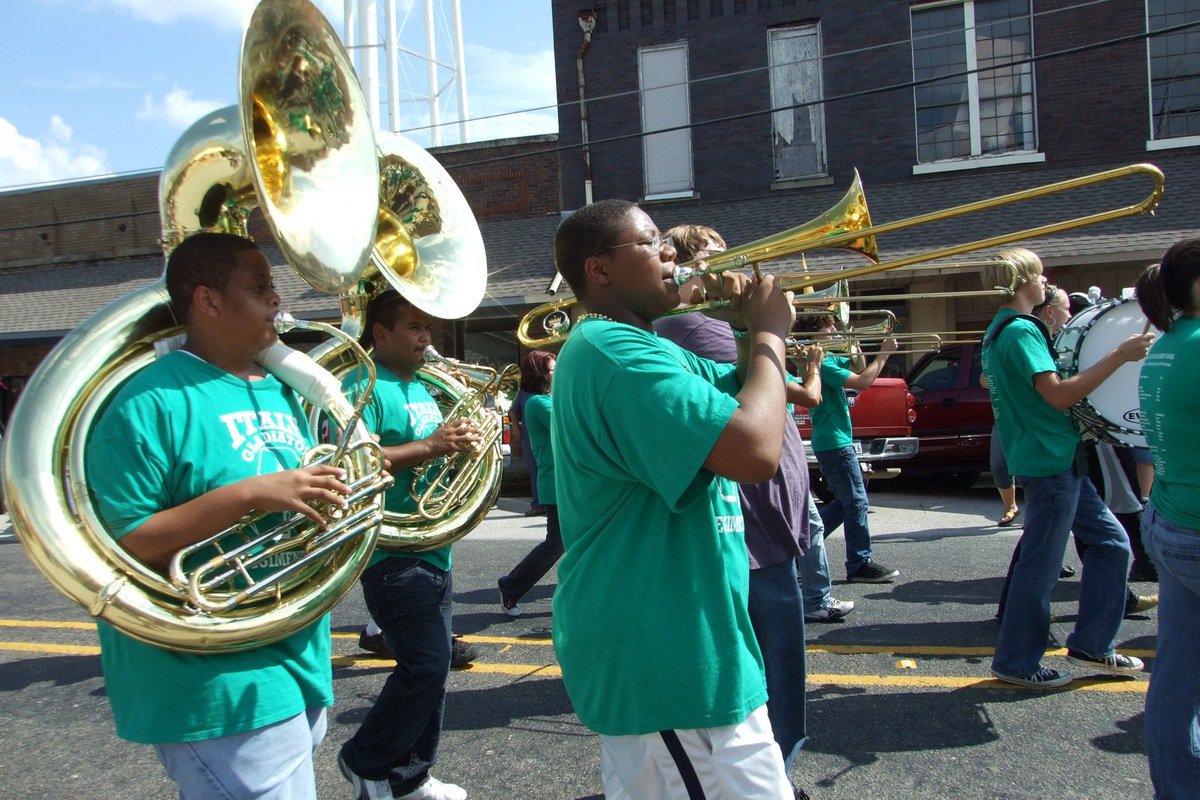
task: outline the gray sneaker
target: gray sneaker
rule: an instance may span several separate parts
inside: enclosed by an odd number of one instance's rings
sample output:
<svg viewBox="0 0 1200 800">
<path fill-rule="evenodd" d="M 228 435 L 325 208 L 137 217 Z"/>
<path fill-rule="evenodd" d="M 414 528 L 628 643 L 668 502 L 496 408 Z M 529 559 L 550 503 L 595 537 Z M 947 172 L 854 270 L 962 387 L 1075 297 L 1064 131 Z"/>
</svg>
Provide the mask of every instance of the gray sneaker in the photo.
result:
<svg viewBox="0 0 1200 800">
<path fill-rule="evenodd" d="M 830 622 L 842 619 L 854 609 L 855 605 L 853 601 L 842 601 L 829 597 L 822 606 L 811 612 L 806 612 L 804 618 L 806 622 Z"/>
<path fill-rule="evenodd" d="M 364 778 L 351 770 L 344 760 L 343 756 L 339 753 L 337 760 L 338 766 L 344 777 L 351 783 L 354 794 L 354 800 L 392 800 L 393 794 L 389 781 L 385 779 L 381 780 Z"/>
</svg>

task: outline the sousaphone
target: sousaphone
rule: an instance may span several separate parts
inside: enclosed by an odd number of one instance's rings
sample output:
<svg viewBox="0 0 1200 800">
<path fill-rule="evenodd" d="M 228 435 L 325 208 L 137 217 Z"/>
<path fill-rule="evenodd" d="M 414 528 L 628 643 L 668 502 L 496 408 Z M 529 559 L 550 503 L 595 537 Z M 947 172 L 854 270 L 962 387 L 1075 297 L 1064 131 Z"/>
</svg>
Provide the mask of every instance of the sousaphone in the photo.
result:
<svg viewBox="0 0 1200 800">
<path fill-rule="evenodd" d="M 352 587 L 373 548 L 382 511 L 382 491 L 390 482 L 365 433 L 342 404 L 334 412 L 353 433 L 343 461 L 350 482 L 364 490 L 338 527 L 341 538 L 315 537 L 302 545 L 320 556 L 281 576 L 275 587 L 224 608 L 224 601 L 200 606 L 179 581 L 150 570 L 117 546 L 100 522 L 89 495 L 84 452 L 91 426 L 113 393 L 181 331 L 169 305 L 164 281 L 160 280 L 102 309 L 62 340 L 33 374 L 12 416 L 4 454 L 6 494 L 14 527 L 32 560 L 53 584 L 96 617 L 137 639 L 169 649 L 205 653 L 246 649 L 288 636 L 324 614 Z M 340 294 L 357 285 L 374 243 L 379 172 L 372 124 L 345 50 L 321 13 L 308 0 L 262 0 L 253 13 L 242 42 L 239 105 L 203 117 L 180 139 L 162 173 L 160 201 L 165 251 L 201 229 L 244 232 L 246 217 L 260 208 L 288 262 L 317 291 Z M 330 376 L 311 373 L 304 357 L 277 348 L 265 361 L 290 364 L 291 379 L 329 390 Z M 217 586 L 217 599 L 237 593 Z"/>
</svg>

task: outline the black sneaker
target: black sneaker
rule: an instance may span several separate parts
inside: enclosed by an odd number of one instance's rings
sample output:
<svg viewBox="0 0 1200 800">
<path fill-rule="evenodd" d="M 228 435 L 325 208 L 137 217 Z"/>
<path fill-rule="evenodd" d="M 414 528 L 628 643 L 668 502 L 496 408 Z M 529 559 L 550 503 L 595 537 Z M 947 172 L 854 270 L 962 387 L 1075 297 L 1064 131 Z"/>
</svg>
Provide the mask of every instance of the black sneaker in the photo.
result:
<svg viewBox="0 0 1200 800">
<path fill-rule="evenodd" d="M 1071 682 L 1072 676 L 1068 673 L 1048 668 L 1040 668 L 1035 672 L 1026 676 L 1019 676 L 1004 674 L 992 667 L 991 674 L 998 680 L 1009 683 L 1034 688 L 1054 688 L 1063 686 Z"/>
<path fill-rule="evenodd" d="M 1078 650 L 1068 649 L 1067 662 L 1073 666 L 1115 675 L 1133 676 L 1142 672 L 1145 664 L 1138 658 L 1117 653 L 1100 658 L 1093 658 Z"/>
<path fill-rule="evenodd" d="M 463 669 L 469 666 L 472 662 L 478 658 L 480 654 L 478 649 L 473 645 L 466 642 L 459 636 L 452 636 L 452 647 L 450 664 L 452 669 Z"/>
<path fill-rule="evenodd" d="M 358 645 L 364 651 L 369 652 L 385 659 L 395 660 L 395 655 L 383 636 L 382 632 L 368 636 L 365 629 L 360 634 Z"/>
<path fill-rule="evenodd" d="M 899 571 L 885 566 L 868 558 L 854 573 L 847 576 L 848 582 L 869 583 L 890 583 L 899 575 Z"/>
</svg>

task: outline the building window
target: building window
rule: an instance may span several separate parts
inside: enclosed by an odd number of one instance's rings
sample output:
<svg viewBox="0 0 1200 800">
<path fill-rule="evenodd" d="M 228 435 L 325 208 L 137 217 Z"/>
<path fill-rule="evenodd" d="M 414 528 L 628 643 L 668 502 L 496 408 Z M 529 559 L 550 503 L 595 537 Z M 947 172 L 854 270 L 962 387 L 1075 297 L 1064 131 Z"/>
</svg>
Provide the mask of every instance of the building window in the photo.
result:
<svg viewBox="0 0 1200 800">
<path fill-rule="evenodd" d="M 772 117 L 772 138 L 775 182 L 827 175 L 822 79 L 822 64 L 819 26 L 814 24 L 769 30 L 770 86 L 773 112 Z"/>
<path fill-rule="evenodd" d="M 1156 35 L 1155 31 L 1183 24 L 1200 21 L 1200 0 L 1147 0 L 1147 41 L 1150 77 L 1151 121 L 1151 138 L 1159 140 L 1200 135 L 1200 26 Z"/>
<path fill-rule="evenodd" d="M 917 159 L 921 163 L 1036 151 L 1033 73 L 1033 64 L 1026 61 L 1033 53 L 1030 0 L 967 0 L 963 2 L 915 7 L 911 13 L 914 79 L 918 84 L 914 91 L 917 133 Z"/>
<path fill-rule="evenodd" d="M 693 190 L 692 153 L 687 61 L 689 52 L 685 41 L 674 44 L 639 49 L 638 55 L 643 145 L 643 162 L 646 200 L 690 196 Z"/>
</svg>

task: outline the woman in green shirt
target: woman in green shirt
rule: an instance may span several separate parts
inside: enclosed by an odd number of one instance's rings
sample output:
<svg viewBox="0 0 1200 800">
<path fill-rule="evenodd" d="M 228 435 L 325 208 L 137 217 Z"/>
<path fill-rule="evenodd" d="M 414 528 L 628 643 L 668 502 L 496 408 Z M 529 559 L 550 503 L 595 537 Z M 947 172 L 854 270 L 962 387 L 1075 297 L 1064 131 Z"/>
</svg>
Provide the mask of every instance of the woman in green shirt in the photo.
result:
<svg viewBox="0 0 1200 800">
<path fill-rule="evenodd" d="M 1160 597 L 1157 654 L 1146 700 L 1145 735 L 1150 771 L 1156 798 L 1200 797 L 1200 674 L 1195 667 L 1200 654 L 1200 539 L 1200 464 L 1195 455 L 1195 432 L 1200 426 L 1200 373 L 1194 368 L 1200 358 L 1200 239 L 1190 239 L 1170 247 L 1159 264 L 1150 266 L 1136 282 L 1137 299 L 1150 322 L 1165 333 L 1153 346 L 1140 373 L 1139 392 L 1143 428 L 1154 457 L 1155 479 L 1143 523 L 1143 542 L 1158 568 Z"/>
</svg>

